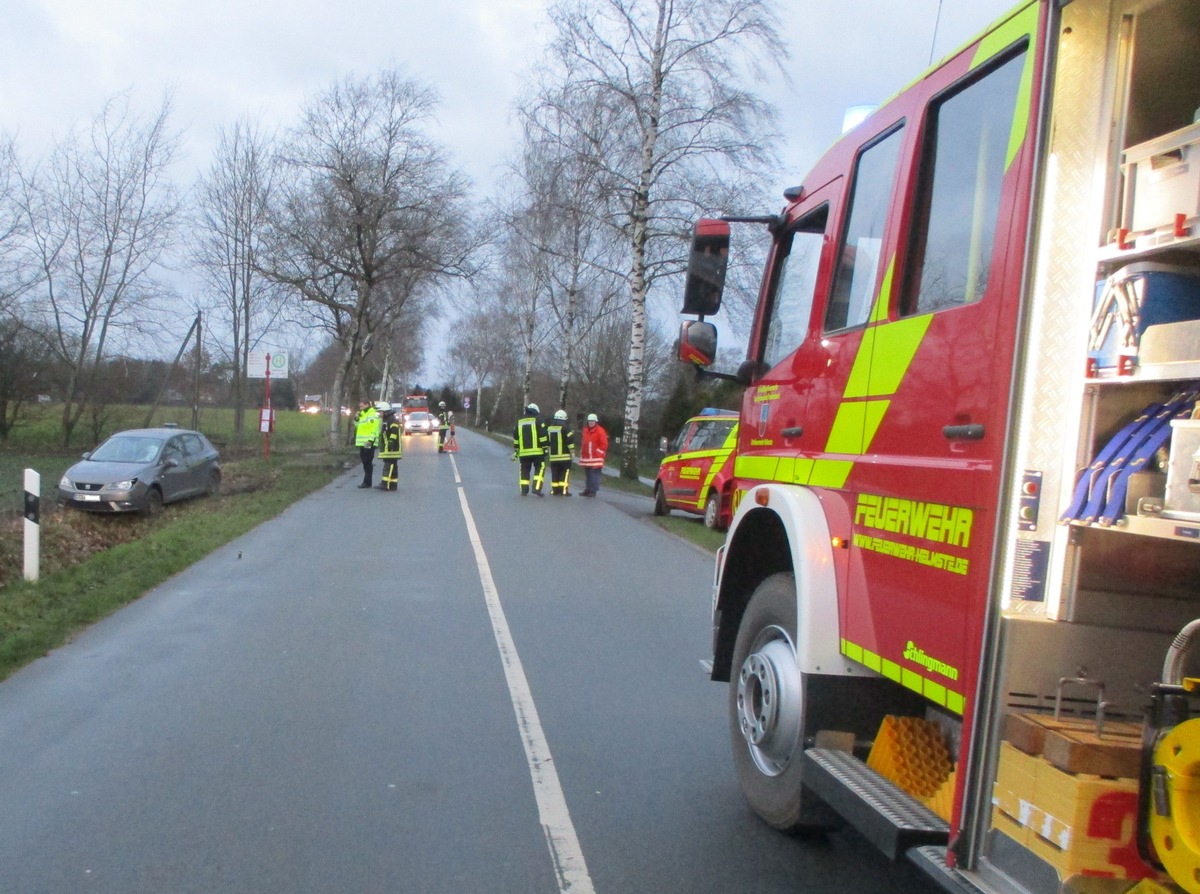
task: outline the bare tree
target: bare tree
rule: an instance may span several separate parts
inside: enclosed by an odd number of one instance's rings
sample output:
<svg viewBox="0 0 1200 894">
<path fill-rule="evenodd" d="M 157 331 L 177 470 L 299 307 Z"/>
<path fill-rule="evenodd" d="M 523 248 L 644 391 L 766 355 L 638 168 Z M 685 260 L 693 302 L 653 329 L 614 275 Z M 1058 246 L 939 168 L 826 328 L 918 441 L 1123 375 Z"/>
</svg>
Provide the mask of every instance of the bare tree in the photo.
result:
<svg viewBox="0 0 1200 894">
<path fill-rule="evenodd" d="M 603 167 L 612 190 L 611 223 L 622 232 L 627 248 L 630 320 L 624 413 L 622 474 L 636 477 L 638 433 L 644 392 L 648 296 L 657 278 L 678 274 L 686 255 L 685 239 L 698 212 L 739 205 L 752 180 L 774 168 L 765 129 L 771 120 L 771 110 L 738 85 L 744 68 L 761 59 L 776 63 L 784 57 L 770 0 L 733 0 L 722 4 L 703 0 L 558 0 L 550 10 L 556 34 L 542 79 L 542 103 L 560 106 L 553 120 L 565 148 L 591 140 L 590 153 Z M 562 96 L 581 98 L 606 115 L 606 126 L 598 132 L 560 104 Z"/>
<path fill-rule="evenodd" d="M 470 273 L 469 258 L 474 245 L 465 204 L 466 180 L 450 166 L 444 150 L 423 130 L 436 104 L 434 92 L 392 70 L 369 79 L 339 81 L 308 103 L 280 156 L 287 175 L 266 270 L 275 280 L 294 288 L 343 347 L 343 361 L 334 382 L 334 406 L 340 404 L 344 386 L 383 335 L 391 332 L 410 298 L 431 293 L 442 278 Z M 337 442 L 339 415 L 332 414 L 330 441 Z"/>
<path fill-rule="evenodd" d="M 573 359 L 582 337 L 597 321 L 620 309 L 627 299 L 617 287 L 621 248 L 615 231 L 597 224 L 606 199 L 608 174 L 588 149 L 606 124 L 600 109 L 566 95 L 553 104 L 535 102 L 522 111 L 526 119 L 522 156 L 516 171 L 527 196 L 528 207 L 522 232 L 536 258 L 545 286 L 545 307 L 553 320 L 555 331 L 550 344 L 558 356 L 558 407 L 567 407 Z M 571 127 L 565 127 L 555 119 L 567 113 L 575 124 L 587 123 L 589 137 L 585 139 Z"/>
<path fill-rule="evenodd" d="M 61 422 L 64 447 L 68 444 L 82 413 L 101 397 L 94 391 L 106 352 L 123 338 L 144 337 L 148 316 L 168 289 L 155 278 L 172 236 L 179 204 L 166 172 L 178 149 L 178 137 L 168 130 L 169 98 L 151 115 L 142 117 L 132 112 L 128 93 L 107 101 L 85 134 L 73 132 L 55 146 L 44 166 L 23 176 L 23 205 L 40 282 L 34 294 L 36 311 L 44 318 L 43 328 L 52 334 L 52 348 L 68 369 Z"/>
<path fill-rule="evenodd" d="M 475 392 L 475 426 L 484 419 L 483 390 L 490 382 L 502 390 L 506 373 L 511 371 L 513 355 L 512 347 L 517 341 L 516 329 L 518 321 L 513 315 L 480 309 L 466 316 L 457 323 L 449 347 L 450 354 L 454 359 L 455 366 L 461 369 L 462 387 L 464 391 L 473 385 Z"/>
<path fill-rule="evenodd" d="M 494 293 L 500 312 L 510 316 L 522 356 L 522 370 L 520 387 L 522 407 L 530 402 L 535 364 L 544 346 L 554 335 L 555 329 L 545 311 L 551 284 L 549 257 L 538 249 L 539 242 L 538 231 L 547 225 L 544 215 L 540 214 L 533 201 L 521 197 L 518 204 L 496 214 L 504 223 L 500 266 L 495 279 Z"/>
<path fill-rule="evenodd" d="M 36 272 L 29 269 L 27 251 L 27 221 L 22 205 L 20 170 L 14 139 L 10 135 L 0 134 L 0 317 L 17 311 L 17 302 L 36 280 Z"/>
<path fill-rule="evenodd" d="M 196 188 L 191 258 L 216 299 L 216 314 L 232 337 L 230 357 L 236 435 L 242 436 L 247 398 L 247 371 L 249 352 L 281 311 L 282 296 L 276 283 L 260 273 L 257 266 L 263 251 L 274 182 L 271 140 L 249 119 L 238 120 L 230 129 L 221 129 L 208 174 L 202 177 Z"/>
</svg>

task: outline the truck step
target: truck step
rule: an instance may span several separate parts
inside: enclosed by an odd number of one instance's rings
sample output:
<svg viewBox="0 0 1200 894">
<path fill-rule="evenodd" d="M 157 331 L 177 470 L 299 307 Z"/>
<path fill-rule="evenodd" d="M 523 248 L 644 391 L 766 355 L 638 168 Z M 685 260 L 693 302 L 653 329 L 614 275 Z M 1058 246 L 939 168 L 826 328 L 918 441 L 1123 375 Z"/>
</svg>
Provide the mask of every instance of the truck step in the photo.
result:
<svg viewBox="0 0 1200 894">
<path fill-rule="evenodd" d="M 805 785 L 853 826 L 868 840 L 893 860 L 899 860 L 909 849 L 924 845 L 946 845 L 949 837 L 949 824 L 921 803 L 849 753 L 835 749 L 813 748 L 804 752 L 803 780 Z"/>
<path fill-rule="evenodd" d="M 988 889 L 980 888 L 966 875 L 945 863 L 946 848 L 941 846 L 925 845 L 910 850 L 907 855 L 909 860 L 938 885 L 940 890 L 954 894 L 988 894 Z"/>
</svg>

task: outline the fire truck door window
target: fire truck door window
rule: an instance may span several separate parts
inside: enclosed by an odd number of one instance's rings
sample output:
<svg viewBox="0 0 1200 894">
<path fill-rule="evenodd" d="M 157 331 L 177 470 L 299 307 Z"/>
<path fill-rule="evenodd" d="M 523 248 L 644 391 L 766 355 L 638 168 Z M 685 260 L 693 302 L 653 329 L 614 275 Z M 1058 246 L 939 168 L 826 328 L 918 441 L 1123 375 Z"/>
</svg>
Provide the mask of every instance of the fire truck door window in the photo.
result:
<svg viewBox="0 0 1200 894">
<path fill-rule="evenodd" d="M 839 249 L 838 266 L 825 318 L 825 331 L 829 332 L 861 325 L 867 322 L 876 290 L 880 264 L 880 255 L 894 189 L 895 173 L 902 143 L 903 128 L 898 128 L 860 153 L 858 160 L 845 233 Z"/>
<path fill-rule="evenodd" d="M 775 271 L 775 281 L 762 358 L 769 369 L 797 348 L 808 335 L 818 268 L 828 215 L 828 206 L 825 205 L 804 217 L 790 235 L 786 253 L 782 257 Z"/>
<path fill-rule="evenodd" d="M 930 109 L 929 143 L 925 153 L 909 264 L 910 280 L 906 288 L 901 314 L 910 315 L 942 310 L 979 301 L 988 287 L 1010 139 L 1025 58 L 1023 52 Z"/>
</svg>

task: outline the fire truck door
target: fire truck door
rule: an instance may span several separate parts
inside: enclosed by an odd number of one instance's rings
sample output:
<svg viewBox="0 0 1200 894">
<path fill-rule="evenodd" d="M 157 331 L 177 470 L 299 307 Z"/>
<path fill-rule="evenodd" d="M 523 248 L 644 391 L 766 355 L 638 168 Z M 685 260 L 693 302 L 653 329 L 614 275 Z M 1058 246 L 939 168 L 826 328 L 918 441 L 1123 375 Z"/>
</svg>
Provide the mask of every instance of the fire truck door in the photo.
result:
<svg viewBox="0 0 1200 894">
<path fill-rule="evenodd" d="M 908 232 L 887 233 L 879 242 L 877 299 L 865 312 L 854 289 L 846 289 L 843 305 L 861 329 L 830 337 L 836 359 L 825 385 L 833 424 L 824 456 L 844 462 L 844 509 L 851 528 L 843 639 L 845 651 L 956 713 L 963 713 L 971 692 L 986 595 L 1010 386 L 1018 292 L 1023 264 L 1032 151 L 1020 116 L 1029 115 L 1032 53 L 1012 51 L 967 79 L 952 68 L 930 77 L 921 144 L 909 147 L 911 175 L 902 169 L 901 181 L 912 183 Z M 829 313 L 840 313 L 836 283 Z"/>
<path fill-rule="evenodd" d="M 797 462 L 797 453 L 814 438 L 811 414 L 807 410 L 811 385 L 825 365 L 826 355 L 819 337 L 814 334 L 814 306 L 822 283 L 828 279 L 833 255 L 830 231 L 836 218 L 842 182 L 840 177 L 813 191 L 801 208 L 794 224 L 779 236 L 773 256 L 768 296 L 756 324 L 757 337 L 749 355 L 761 368 L 753 387 L 747 388 L 743 398 L 733 473 L 737 481 L 730 508 L 735 511 L 743 493 L 762 480 L 806 484 L 808 464 Z"/>
</svg>

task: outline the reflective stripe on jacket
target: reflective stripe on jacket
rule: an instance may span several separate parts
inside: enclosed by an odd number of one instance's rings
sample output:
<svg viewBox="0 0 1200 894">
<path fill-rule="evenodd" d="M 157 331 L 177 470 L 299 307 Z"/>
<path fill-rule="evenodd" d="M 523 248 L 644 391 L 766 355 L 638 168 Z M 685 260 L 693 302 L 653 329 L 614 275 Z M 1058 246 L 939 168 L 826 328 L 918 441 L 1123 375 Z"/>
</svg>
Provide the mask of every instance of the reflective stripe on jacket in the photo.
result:
<svg viewBox="0 0 1200 894">
<path fill-rule="evenodd" d="M 381 459 L 402 458 L 402 428 L 400 423 L 393 421 L 383 425 L 380 441 L 380 450 L 378 455 Z"/>
<path fill-rule="evenodd" d="M 550 461 L 565 461 L 570 459 L 575 447 L 575 434 L 565 422 L 550 422 L 546 427 Z"/>
<path fill-rule="evenodd" d="M 378 442 L 381 421 L 378 412 L 373 406 L 359 414 L 356 421 L 355 440 L 356 447 L 374 446 Z"/>
<path fill-rule="evenodd" d="M 537 416 L 526 416 L 519 419 L 514 430 L 513 444 L 516 454 L 520 457 L 541 455 L 545 452 L 547 441 L 545 426 Z"/>
<path fill-rule="evenodd" d="M 600 424 L 593 426 L 586 425 L 581 431 L 581 443 L 579 464 L 584 467 L 603 468 L 608 445 L 608 434 Z"/>
</svg>

